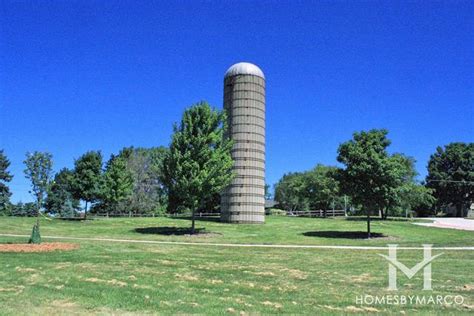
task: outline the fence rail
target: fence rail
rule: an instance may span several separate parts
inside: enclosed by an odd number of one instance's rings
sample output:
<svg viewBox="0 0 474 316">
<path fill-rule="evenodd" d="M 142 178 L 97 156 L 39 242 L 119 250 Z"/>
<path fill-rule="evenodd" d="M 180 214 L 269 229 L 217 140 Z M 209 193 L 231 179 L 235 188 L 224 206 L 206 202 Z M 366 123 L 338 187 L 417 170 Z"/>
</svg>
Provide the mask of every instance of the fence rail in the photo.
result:
<svg viewBox="0 0 474 316">
<path fill-rule="evenodd" d="M 346 212 L 343 210 L 312 210 L 308 211 L 292 211 L 288 212 L 288 216 L 309 217 L 331 217 L 342 216 L 346 216 Z"/>
<path fill-rule="evenodd" d="M 129 212 L 131 213 L 88 213 L 86 218 L 143 218 L 166 217 L 172 218 L 187 217 L 191 217 L 192 213 L 161 214 L 138 214 Z M 346 216 L 346 212 L 343 210 L 311 210 L 309 211 L 288 211 L 286 215 L 288 216 L 301 217 L 327 217 Z M 214 213 L 196 212 L 196 218 L 209 217 L 219 217 L 221 213 Z M 58 219 L 75 219 L 79 220 L 84 218 L 84 214 L 79 214 L 73 217 L 52 217 Z M 17 215 L 9 215 L 15 217 L 20 217 Z M 37 216 L 33 214 L 27 217 Z"/>
<path fill-rule="evenodd" d="M 128 217 L 132 218 L 133 217 L 169 217 L 173 218 L 180 217 L 191 217 L 193 213 L 186 213 L 164 214 L 145 214 L 125 213 L 97 213 L 93 214 L 88 214 L 87 217 L 90 218 L 101 218 L 124 217 Z M 212 213 L 196 212 L 194 216 L 198 218 L 201 217 L 209 217 L 216 216 L 214 217 L 220 216 L 220 213 Z"/>
</svg>

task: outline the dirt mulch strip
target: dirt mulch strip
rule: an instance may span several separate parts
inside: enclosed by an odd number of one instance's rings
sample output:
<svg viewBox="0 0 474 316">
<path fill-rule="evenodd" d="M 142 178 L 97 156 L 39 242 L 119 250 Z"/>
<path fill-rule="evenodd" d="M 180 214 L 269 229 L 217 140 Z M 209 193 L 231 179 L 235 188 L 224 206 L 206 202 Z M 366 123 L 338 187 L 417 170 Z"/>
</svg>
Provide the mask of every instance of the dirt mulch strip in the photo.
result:
<svg viewBox="0 0 474 316">
<path fill-rule="evenodd" d="M 69 243 L 62 243 L 58 242 L 48 243 L 45 242 L 40 244 L 0 244 L 0 252 L 19 252 L 23 253 L 44 252 L 49 252 L 58 250 L 67 251 L 77 249 L 79 248 L 79 244 Z"/>
</svg>

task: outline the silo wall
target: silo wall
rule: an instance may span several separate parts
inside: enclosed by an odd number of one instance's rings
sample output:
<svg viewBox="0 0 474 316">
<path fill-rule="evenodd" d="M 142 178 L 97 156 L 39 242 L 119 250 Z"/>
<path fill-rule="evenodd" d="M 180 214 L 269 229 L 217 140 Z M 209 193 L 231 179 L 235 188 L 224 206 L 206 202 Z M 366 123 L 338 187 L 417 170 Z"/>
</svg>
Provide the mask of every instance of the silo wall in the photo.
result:
<svg viewBox="0 0 474 316">
<path fill-rule="evenodd" d="M 263 223 L 265 219 L 265 212 L 264 208 L 265 200 L 264 196 L 265 186 L 265 79 L 259 76 L 251 74 L 238 74 L 225 77 L 224 83 L 224 106 L 228 119 L 228 130 L 226 136 L 231 138 L 234 142 L 231 154 L 234 161 L 233 172 L 237 175 L 230 185 L 224 191 L 221 196 L 221 219 L 226 222 L 241 223 Z"/>
</svg>

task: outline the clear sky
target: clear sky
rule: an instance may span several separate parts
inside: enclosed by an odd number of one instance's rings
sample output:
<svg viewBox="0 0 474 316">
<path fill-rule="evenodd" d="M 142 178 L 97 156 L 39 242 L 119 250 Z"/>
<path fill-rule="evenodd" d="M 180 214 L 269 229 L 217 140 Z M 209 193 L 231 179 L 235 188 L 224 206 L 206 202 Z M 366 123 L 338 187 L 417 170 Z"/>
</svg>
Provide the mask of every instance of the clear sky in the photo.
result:
<svg viewBox="0 0 474 316">
<path fill-rule="evenodd" d="M 0 144 L 11 161 L 13 201 L 30 201 L 28 182 L 24 177 L 22 162 L 27 151 L 50 151 L 54 157 L 54 168 L 73 167 L 73 160 L 88 150 L 101 150 L 106 158 L 126 146 L 148 146 L 169 145 L 172 123 L 179 120 L 184 108 L 202 99 L 222 109 L 223 75 L 228 67 L 239 61 L 250 61 L 260 66 L 267 78 L 267 183 L 274 184 L 285 172 L 308 170 L 318 163 L 336 165 L 337 145 L 349 139 L 354 131 L 386 127 L 392 142 L 390 152 L 402 152 L 415 158 L 420 179 L 426 175 L 427 161 L 437 146 L 455 141 L 474 142 L 474 1 L 231 1 L 79 1 L 24 1 L 2 0 L 0 4 Z"/>
</svg>

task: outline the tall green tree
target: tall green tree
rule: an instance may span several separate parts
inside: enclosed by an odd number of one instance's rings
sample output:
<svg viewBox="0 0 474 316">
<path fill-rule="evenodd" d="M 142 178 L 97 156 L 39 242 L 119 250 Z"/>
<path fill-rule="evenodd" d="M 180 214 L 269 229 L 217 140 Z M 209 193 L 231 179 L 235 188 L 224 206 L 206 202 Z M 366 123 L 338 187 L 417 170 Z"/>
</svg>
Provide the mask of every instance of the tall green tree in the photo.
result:
<svg viewBox="0 0 474 316">
<path fill-rule="evenodd" d="M 133 178 L 131 172 L 127 169 L 127 165 L 125 159 L 118 156 L 112 156 L 110 160 L 107 163 L 104 175 L 104 183 L 102 196 L 104 202 L 109 209 L 115 210 L 118 206 L 120 202 L 126 200 L 133 192 Z"/>
<path fill-rule="evenodd" d="M 304 211 L 309 209 L 310 201 L 307 192 L 308 192 L 306 175 L 303 173 L 288 173 L 283 176 L 278 182 L 275 186 L 275 200 L 286 210 L 290 212 L 299 211 Z"/>
<path fill-rule="evenodd" d="M 438 147 L 433 155 L 431 155 L 428 165 L 428 175 L 426 179 L 427 185 L 434 190 L 434 194 L 440 204 L 445 206 L 451 204 L 456 207 L 456 216 L 465 216 L 467 208 L 474 200 L 474 143 L 465 143 L 457 142 L 448 144 L 444 148 Z"/>
<path fill-rule="evenodd" d="M 320 209 L 324 210 L 324 216 L 326 216 L 326 211 L 335 205 L 336 201 L 340 199 L 338 175 L 339 171 L 337 167 L 327 166 L 320 164 L 318 164 L 315 168 L 306 173 L 306 189 L 311 209 Z"/>
<path fill-rule="evenodd" d="M 234 175 L 231 171 L 233 163 L 231 155 L 232 142 L 224 136 L 226 120 L 224 112 L 213 110 L 205 101 L 192 106 L 185 111 L 180 124 L 175 126 L 169 151 L 165 158 L 163 165 L 164 182 L 169 193 L 169 211 L 173 212 L 179 209 L 186 208 L 192 210 L 192 223 L 191 232 L 195 233 L 195 212 L 205 206 L 207 202 L 229 185 Z"/>
<path fill-rule="evenodd" d="M 397 195 L 398 200 L 397 205 L 402 212 L 407 216 L 409 211 L 416 211 L 417 216 L 421 216 L 425 215 L 432 214 L 432 208 L 436 201 L 435 197 L 433 195 L 433 189 L 429 188 L 424 185 L 413 182 L 409 182 L 401 186 Z"/>
<path fill-rule="evenodd" d="M 59 214 L 62 217 L 73 217 L 79 209 L 79 200 L 74 198 L 73 194 L 74 190 L 74 171 L 64 168 L 57 173 L 55 175 L 50 187 L 47 197 L 45 205 L 46 209 L 50 212 Z"/>
<path fill-rule="evenodd" d="M 101 198 L 102 190 L 102 155 L 100 151 L 89 151 L 76 160 L 75 159 L 74 178 L 74 197 L 83 200 L 85 203 L 84 212 L 84 218 L 88 217 L 87 216 L 88 204 L 96 201 Z"/>
<path fill-rule="evenodd" d="M 146 214 L 161 212 L 165 210 L 167 203 L 167 196 L 162 179 L 163 161 L 167 153 L 168 149 L 164 147 L 138 148 L 129 147 L 121 150 L 118 156 L 122 158 L 126 161 L 126 168 L 132 174 L 133 182 L 133 191 L 129 198 L 120 202 L 120 209 L 128 212 Z"/>
<path fill-rule="evenodd" d="M 8 213 L 11 208 L 10 199 L 11 193 L 7 184 L 9 182 L 12 180 L 13 176 L 8 170 L 10 163 L 3 150 L 0 150 L 0 213 Z"/>
<path fill-rule="evenodd" d="M 352 139 L 340 145 L 338 149 L 338 155 L 337 160 L 346 166 L 341 173 L 341 183 L 343 191 L 350 195 L 355 204 L 361 204 L 367 215 L 367 229 L 369 239 L 370 237 L 370 216 L 372 211 L 380 211 L 383 218 L 384 218 L 388 208 L 393 204 L 395 192 L 404 181 L 405 178 L 410 176 L 407 167 L 407 158 L 401 154 L 391 155 L 388 154 L 387 149 L 391 142 L 387 137 L 388 131 L 384 129 L 373 129 L 367 132 L 363 131 L 354 133 Z"/>
<path fill-rule="evenodd" d="M 29 243 L 41 243 L 39 219 L 42 206 L 50 185 L 52 172 L 52 154 L 45 152 L 40 152 L 36 151 L 33 153 L 27 153 L 24 163 L 26 167 L 24 171 L 25 175 L 31 182 L 31 192 L 36 199 L 36 210 L 37 216 L 36 223 L 33 228 L 32 236 Z"/>
</svg>

